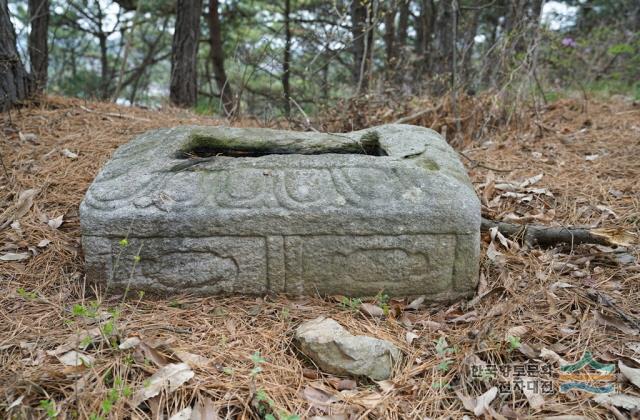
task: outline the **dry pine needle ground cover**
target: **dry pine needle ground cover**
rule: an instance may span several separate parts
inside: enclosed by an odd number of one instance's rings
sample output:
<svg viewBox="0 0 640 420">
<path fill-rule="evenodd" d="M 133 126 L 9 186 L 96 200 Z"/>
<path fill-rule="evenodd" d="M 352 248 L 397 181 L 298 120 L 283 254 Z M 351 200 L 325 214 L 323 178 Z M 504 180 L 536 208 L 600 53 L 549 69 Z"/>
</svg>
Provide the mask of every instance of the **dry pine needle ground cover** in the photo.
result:
<svg viewBox="0 0 640 420">
<path fill-rule="evenodd" d="M 395 419 L 482 416 L 497 418 L 572 416 L 555 418 L 636 418 L 640 399 L 640 272 L 637 247 L 561 246 L 551 249 L 528 249 L 498 235 L 484 234 L 479 290 L 475 300 L 430 308 L 420 303 L 389 299 L 383 294 L 365 303 L 341 298 L 234 298 L 177 296 L 164 300 L 137 295 L 127 297 L 98 294 L 83 273 L 77 207 L 94 175 L 116 147 L 148 129 L 184 124 L 217 124 L 221 122 L 178 110 L 150 111 L 52 97 L 43 103 L 2 115 L 0 193 L 0 416 L 12 418 L 222 418 L 387 418 Z M 640 106 L 622 101 L 582 103 L 565 99 L 510 125 L 496 126 L 486 135 L 474 135 L 475 113 L 482 103 L 461 106 L 467 136 L 457 140 L 483 204 L 483 214 L 496 220 L 553 225 L 580 225 L 620 228 L 637 235 L 640 225 Z M 393 379 L 377 383 L 359 378 L 339 378 L 324 374 L 299 355 L 291 338 L 298 323 L 322 315 L 332 317 L 355 334 L 366 334 L 392 341 L 405 353 Z M 583 391 L 558 392 L 560 367 L 577 361 L 588 351 L 601 363 L 616 365 L 606 384 L 615 386 L 616 396 L 598 397 Z M 551 379 L 554 388 L 545 394 L 502 388 L 518 379 L 511 370 L 526 363 L 551 369 L 546 373 L 528 371 L 529 383 Z M 385 108 L 364 124 L 394 121 L 427 105 L 416 102 L 401 114 Z M 418 114 L 409 121 L 429 126 L 437 120 L 452 121 L 434 114 Z M 332 121 L 322 129 L 349 125 Z M 254 121 L 240 121 L 236 125 L 260 125 Z"/>
</svg>

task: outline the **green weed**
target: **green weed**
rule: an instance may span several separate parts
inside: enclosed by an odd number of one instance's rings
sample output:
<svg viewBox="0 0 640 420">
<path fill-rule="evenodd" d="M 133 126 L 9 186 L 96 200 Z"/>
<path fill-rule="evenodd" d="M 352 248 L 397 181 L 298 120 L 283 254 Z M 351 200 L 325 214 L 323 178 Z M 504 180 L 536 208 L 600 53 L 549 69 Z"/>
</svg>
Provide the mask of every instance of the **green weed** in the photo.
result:
<svg viewBox="0 0 640 420">
<path fill-rule="evenodd" d="M 49 399 L 45 400 L 40 400 L 39 404 L 39 408 L 43 410 L 45 413 L 48 419 L 56 419 L 58 415 L 55 405 L 55 402 Z"/>
<path fill-rule="evenodd" d="M 510 352 L 519 348 L 520 348 L 521 344 L 520 338 L 515 336 L 510 336 L 507 338 L 508 344 L 509 342 L 509 347 L 508 351 Z"/>
<path fill-rule="evenodd" d="M 344 308 L 355 312 L 358 311 L 362 303 L 362 299 L 356 298 L 343 297 L 340 305 Z"/>
<path fill-rule="evenodd" d="M 37 299 L 38 296 L 36 292 L 31 291 L 27 291 L 23 288 L 21 287 L 16 290 L 16 291 L 18 295 L 22 298 L 26 300 L 33 300 Z"/>
</svg>

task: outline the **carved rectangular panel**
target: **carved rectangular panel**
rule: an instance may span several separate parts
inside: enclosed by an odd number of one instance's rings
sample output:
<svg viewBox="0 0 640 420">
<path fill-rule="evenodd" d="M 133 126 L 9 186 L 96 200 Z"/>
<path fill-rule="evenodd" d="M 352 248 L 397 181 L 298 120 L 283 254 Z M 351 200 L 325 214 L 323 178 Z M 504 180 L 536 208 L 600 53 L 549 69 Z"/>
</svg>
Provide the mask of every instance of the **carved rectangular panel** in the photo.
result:
<svg viewBox="0 0 640 420">
<path fill-rule="evenodd" d="M 160 292 L 213 293 L 245 293 L 249 294 L 264 293 L 268 292 L 267 267 L 267 245 L 265 237 L 237 237 L 222 236 L 205 238 L 130 238 L 127 246 L 123 248 L 117 240 L 112 240 L 111 266 L 116 268 L 112 283 L 123 288 L 130 278 L 135 289 L 149 289 Z M 136 264 L 134 255 L 140 255 L 140 260 Z"/>
<path fill-rule="evenodd" d="M 285 238 L 286 272 L 286 292 L 293 294 L 333 294 L 337 293 L 354 296 L 373 295 L 382 290 L 391 295 L 438 295 L 451 288 L 454 281 L 453 276 L 454 264 L 456 260 L 456 235 L 443 234 L 431 235 L 407 235 L 389 236 L 383 235 L 349 236 L 326 235 L 316 236 L 290 236 Z"/>
</svg>

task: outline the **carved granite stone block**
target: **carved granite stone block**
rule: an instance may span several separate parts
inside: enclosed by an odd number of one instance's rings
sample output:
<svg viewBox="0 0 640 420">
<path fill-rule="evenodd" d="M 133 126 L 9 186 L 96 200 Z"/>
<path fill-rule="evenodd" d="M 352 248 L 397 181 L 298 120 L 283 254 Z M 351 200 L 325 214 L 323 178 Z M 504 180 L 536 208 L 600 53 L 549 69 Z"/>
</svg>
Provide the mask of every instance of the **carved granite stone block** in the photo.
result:
<svg viewBox="0 0 640 420">
<path fill-rule="evenodd" d="M 352 296 L 376 295 L 381 290 L 393 296 L 426 295 L 432 301 L 453 299 L 472 294 L 476 285 L 479 255 L 480 205 L 458 156 L 437 133 L 429 129 L 407 125 L 385 125 L 346 134 L 305 133 L 249 128 L 180 127 L 149 132 L 120 147 L 89 187 L 80 209 L 86 266 L 89 277 L 117 289 L 127 288 L 163 292 L 264 294 L 270 292 L 294 294 L 340 294 Z"/>
</svg>

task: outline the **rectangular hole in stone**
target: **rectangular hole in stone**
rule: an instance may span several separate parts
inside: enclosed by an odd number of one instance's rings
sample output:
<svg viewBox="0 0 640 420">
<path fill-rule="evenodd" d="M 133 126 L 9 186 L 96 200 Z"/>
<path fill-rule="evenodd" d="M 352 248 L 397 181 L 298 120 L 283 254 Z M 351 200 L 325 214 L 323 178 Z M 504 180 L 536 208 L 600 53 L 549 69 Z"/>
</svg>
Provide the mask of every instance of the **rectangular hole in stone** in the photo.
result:
<svg viewBox="0 0 640 420">
<path fill-rule="evenodd" d="M 284 147 L 279 147 L 272 143 L 266 142 L 262 144 L 258 141 L 254 141 L 253 144 L 243 144 L 226 139 L 220 139 L 204 135 L 193 135 L 186 146 L 178 151 L 174 157 L 178 159 L 193 159 L 219 156 L 234 157 L 259 157 L 269 155 L 291 155 L 295 154 L 306 155 L 337 154 L 356 154 L 376 156 L 388 156 L 387 152 L 380 146 L 377 136 L 365 136 L 358 142 L 354 140 L 335 147 L 313 145 L 297 144 Z"/>
</svg>

